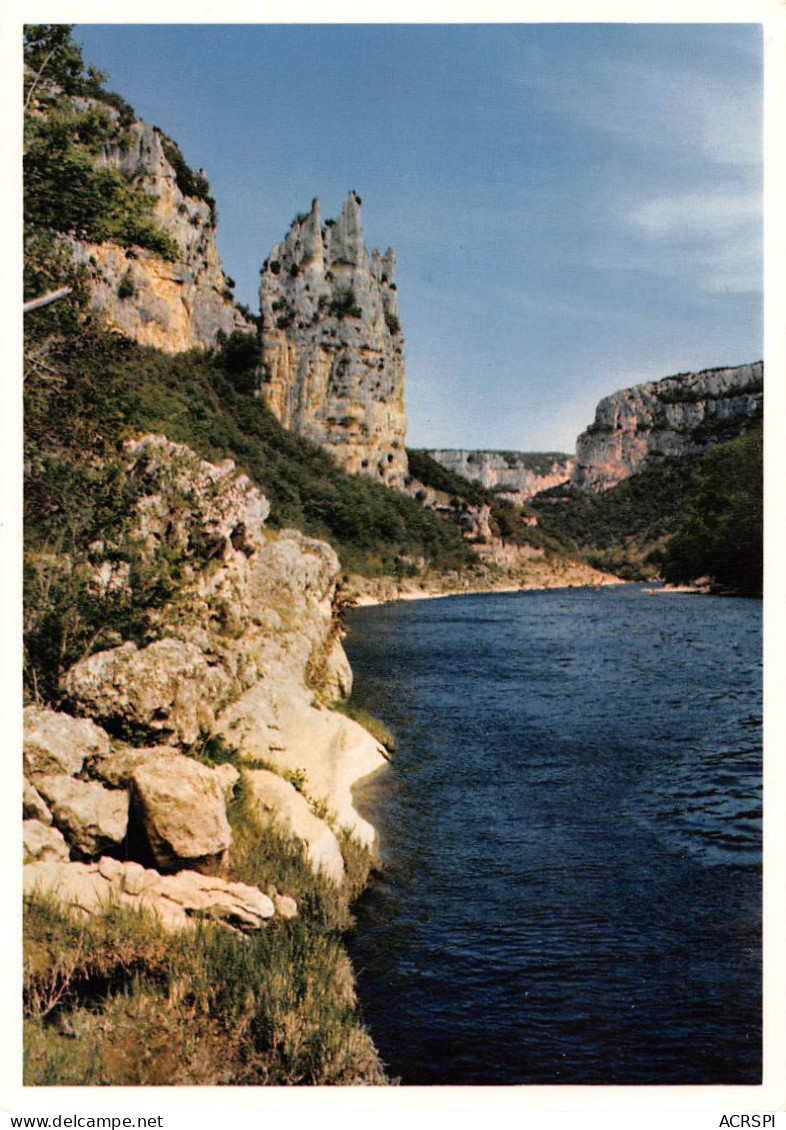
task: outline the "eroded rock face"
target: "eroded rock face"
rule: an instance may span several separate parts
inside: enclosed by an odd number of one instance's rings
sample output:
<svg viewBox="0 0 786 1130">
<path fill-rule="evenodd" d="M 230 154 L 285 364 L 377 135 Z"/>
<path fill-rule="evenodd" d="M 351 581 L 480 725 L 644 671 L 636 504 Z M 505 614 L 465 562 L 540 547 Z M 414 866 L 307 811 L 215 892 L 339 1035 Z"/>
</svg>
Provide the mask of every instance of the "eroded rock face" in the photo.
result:
<svg viewBox="0 0 786 1130">
<path fill-rule="evenodd" d="M 498 493 L 502 497 L 518 503 L 528 500 L 541 491 L 561 484 L 569 478 L 574 464 L 572 457 L 558 454 L 545 455 L 508 451 L 492 451 L 453 449 L 434 449 L 425 453 L 447 469 Z"/>
<path fill-rule="evenodd" d="M 230 847 L 232 836 L 225 809 L 225 778 L 222 773 L 181 755 L 152 757 L 133 768 L 130 779 L 133 813 L 143 829 L 156 866 L 165 871 L 173 871 L 185 868 L 200 870 L 221 861 Z"/>
<path fill-rule="evenodd" d="M 90 305 L 108 324 L 144 345 L 149 345 L 170 353 L 195 348 L 213 348 L 220 332 L 230 335 L 236 328 L 252 333 L 253 329 L 234 307 L 216 247 L 214 213 L 208 201 L 184 194 L 178 186 L 176 170 L 165 155 L 166 140 L 156 128 L 138 120 L 129 127 L 130 145 L 125 149 L 114 147 L 104 150 L 99 162 L 118 169 L 153 198 L 155 222 L 174 240 L 179 252 L 175 261 L 167 261 L 144 249 L 121 247 L 113 243 L 92 244 L 70 241 L 75 259 L 87 268 Z"/>
<path fill-rule="evenodd" d="M 683 374 L 621 390 L 599 402 L 593 425 L 578 437 L 576 461 L 570 481 L 584 490 L 597 491 L 614 486 L 627 477 L 665 458 L 701 453 L 719 440 L 738 433 L 745 421 L 761 413 L 763 406 L 763 364 L 759 363 Z"/>
<path fill-rule="evenodd" d="M 263 269 L 260 293 L 266 378 L 261 390 L 268 404 L 285 427 L 327 449 L 344 470 L 366 473 L 391 486 L 401 486 L 406 475 L 403 337 L 400 329 L 395 279 L 395 252 L 366 251 L 358 196 L 350 192 L 338 220 L 322 224 L 318 199 L 314 200 L 309 214 L 296 220 L 283 241 L 275 245 Z"/>
<path fill-rule="evenodd" d="M 29 780 L 25 778 L 23 786 L 23 815 L 26 820 L 34 820 L 48 826 L 52 824 L 52 816 L 43 798 Z"/>
<path fill-rule="evenodd" d="M 68 671 L 63 685 L 79 712 L 116 723 L 120 720 L 126 728 L 144 727 L 176 737 L 187 745 L 196 742 L 201 729 L 211 730 L 215 720 L 215 708 L 229 692 L 230 680 L 223 668 L 210 665 L 204 655 L 195 645 L 174 639 L 161 639 L 140 650 L 130 641 L 117 648 L 99 652 L 82 660 Z"/>
<path fill-rule="evenodd" d="M 167 633 L 143 647 L 129 641 L 81 660 L 66 673 L 62 686 L 72 710 L 103 720 L 108 733 L 90 721 L 52 713 L 46 722 L 53 733 L 81 733 L 79 755 L 53 759 L 48 746 L 25 792 L 25 814 L 42 822 L 53 818 L 77 858 L 116 853 L 119 829 L 110 835 L 95 821 L 90 840 L 72 810 L 89 799 L 109 798 L 128 813 L 128 834 L 122 851 L 143 864 L 153 863 L 162 871 L 211 868 L 224 862 L 232 840 L 226 812 L 240 775 L 232 763 L 211 770 L 180 751 L 198 752 L 206 738 L 220 739 L 241 766 L 262 758 L 282 774 L 298 771 L 311 798 L 327 807 L 369 847 L 375 833 L 353 808 L 353 782 L 387 764 L 379 744 L 355 722 L 326 708 L 324 703 L 347 694 L 352 683 L 334 607 L 339 560 L 329 545 L 294 531 L 267 531 L 268 500 L 230 463 L 206 464 L 189 449 L 154 435 L 128 443 L 126 470 L 138 489 L 132 529 L 145 566 L 154 572 L 161 553 L 168 568 L 175 559 L 182 580 L 171 602 L 149 610 L 149 631 Z M 315 863 L 339 883 L 344 867 L 335 835 L 290 784 L 277 777 L 291 813 Z M 91 546 L 91 566 L 99 573 L 117 558 L 117 547 L 107 541 Z M 115 576 L 112 584 L 128 585 L 128 577 Z"/>
<path fill-rule="evenodd" d="M 274 902 L 256 887 L 186 871 L 173 875 L 164 875 L 133 862 L 124 863 L 105 857 L 94 863 L 33 862 L 24 867 L 24 893 L 52 896 L 64 906 L 86 915 L 101 914 L 109 904 L 145 911 L 156 917 L 166 929 L 173 931 L 192 928 L 203 918 L 245 930 L 260 929 L 275 913 Z"/>
</svg>

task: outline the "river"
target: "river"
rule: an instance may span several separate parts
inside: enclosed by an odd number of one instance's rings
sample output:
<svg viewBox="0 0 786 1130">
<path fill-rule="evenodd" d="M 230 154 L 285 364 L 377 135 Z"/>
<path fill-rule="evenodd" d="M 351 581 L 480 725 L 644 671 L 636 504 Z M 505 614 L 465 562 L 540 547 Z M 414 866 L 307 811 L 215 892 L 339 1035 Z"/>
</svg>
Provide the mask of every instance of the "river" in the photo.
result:
<svg viewBox="0 0 786 1130">
<path fill-rule="evenodd" d="M 359 805 L 379 830 L 381 871 L 359 902 L 350 946 L 366 1023 L 391 1074 L 406 1084 L 754 1084 L 761 1081 L 761 603 L 754 600 L 660 593 L 630 586 L 455 597 L 354 610 L 348 617 L 347 649 L 355 675 L 354 700 L 387 722 L 398 740 L 393 765 L 358 790 Z"/>
</svg>

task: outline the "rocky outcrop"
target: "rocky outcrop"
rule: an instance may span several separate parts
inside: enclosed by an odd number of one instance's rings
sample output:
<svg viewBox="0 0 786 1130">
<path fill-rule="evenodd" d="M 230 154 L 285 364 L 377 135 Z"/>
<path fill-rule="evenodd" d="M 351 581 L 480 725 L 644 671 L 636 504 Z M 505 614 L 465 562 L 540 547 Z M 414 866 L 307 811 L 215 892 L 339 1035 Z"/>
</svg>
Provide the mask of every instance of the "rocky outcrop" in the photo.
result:
<svg viewBox="0 0 786 1130">
<path fill-rule="evenodd" d="M 558 453 L 536 454 L 508 451 L 495 451 L 452 449 L 429 449 L 425 453 L 448 470 L 479 483 L 484 487 L 515 503 L 525 502 L 541 491 L 564 483 L 571 475 L 574 463 L 572 457 Z"/>
<path fill-rule="evenodd" d="M 24 869 L 24 894 L 54 897 L 63 905 L 85 916 L 100 914 L 110 905 L 153 914 L 167 930 L 173 931 L 192 928 L 201 920 L 212 920 L 244 931 L 260 929 L 275 913 L 275 904 L 268 895 L 248 885 L 186 871 L 173 875 L 162 875 L 135 862 L 124 862 L 105 857 L 93 863 L 69 863 L 47 860 L 30 863 Z M 292 906 L 285 905 L 285 910 L 291 915 Z"/>
<path fill-rule="evenodd" d="M 322 223 L 318 199 L 313 201 L 309 214 L 296 218 L 284 240 L 274 246 L 262 270 L 261 292 L 262 336 L 265 371 L 262 393 L 271 409 L 286 428 L 324 447 L 344 470 L 369 474 L 389 486 L 401 486 L 406 475 L 403 337 L 400 329 L 395 278 L 395 252 L 366 251 L 358 196 L 350 192 L 338 220 Z"/>
<path fill-rule="evenodd" d="M 713 444 L 738 434 L 752 418 L 761 414 L 763 406 L 763 364 L 759 363 L 682 374 L 624 389 L 602 400 L 597 407 L 594 423 L 578 437 L 576 463 L 571 476 L 571 483 L 589 492 L 611 488 L 629 476 L 664 459 L 702 453 Z"/>
<path fill-rule="evenodd" d="M 101 855 L 121 855 L 165 873 L 183 870 L 213 871 L 231 860 L 232 836 L 226 813 L 242 773 L 250 780 L 261 762 L 281 775 L 254 792 L 258 813 L 302 839 L 313 869 L 341 883 L 345 868 L 335 830 L 345 826 L 370 846 L 375 834 L 353 807 L 352 784 L 387 763 L 380 746 L 362 727 L 326 707 L 333 697 L 348 693 L 351 677 L 334 608 L 339 562 L 330 546 L 294 531 L 271 532 L 265 526 L 268 501 L 230 461 L 216 466 L 158 435 L 128 442 L 117 473 L 133 502 L 124 554 L 111 540 L 92 544 L 88 588 L 133 597 L 133 573 L 126 559 L 131 552 L 144 576 L 155 578 L 158 569 L 175 570 L 180 582 L 170 601 L 149 609 L 146 632 L 78 661 L 62 678 L 63 701 L 77 717 L 31 706 L 26 709 L 24 816 L 63 835 L 72 860 L 90 861 Z M 62 857 L 60 845 L 36 828 L 28 833 L 31 858 Z M 222 754 L 236 763 L 209 767 L 194 758 L 223 738 Z M 292 906 L 284 901 L 280 914 L 292 914 Z"/>
<path fill-rule="evenodd" d="M 70 240 L 75 261 L 86 269 L 90 309 L 111 327 L 141 343 L 171 353 L 195 348 L 212 348 L 221 332 L 228 335 L 235 330 L 254 331 L 235 307 L 228 280 L 224 273 L 216 245 L 216 216 L 203 175 L 188 171 L 177 147 L 154 126 L 135 120 L 125 134 L 126 145 L 105 146 L 98 163 L 116 168 L 131 182 L 152 197 L 155 223 L 173 240 L 178 253 L 171 261 L 138 247 L 125 247 L 111 242 L 96 244 Z"/>
<path fill-rule="evenodd" d="M 196 741 L 202 729 L 211 730 L 215 722 L 215 704 L 227 695 L 232 680 L 221 667 L 212 667 L 196 645 L 180 640 L 168 638 L 156 641 L 141 650 L 131 642 L 87 657 L 72 668 L 65 677 L 64 688 L 78 710 L 110 724 L 147 728 L 189 744 Z"/>
<path fill-rule="evenodd" d="M 55 828 L 36 819 L 28 819 L 23 822 L 23 850 L 25 863 L 41 861 L 68 862 L 70 857 L 68 846 L 64 836 Z"/>
</svg>

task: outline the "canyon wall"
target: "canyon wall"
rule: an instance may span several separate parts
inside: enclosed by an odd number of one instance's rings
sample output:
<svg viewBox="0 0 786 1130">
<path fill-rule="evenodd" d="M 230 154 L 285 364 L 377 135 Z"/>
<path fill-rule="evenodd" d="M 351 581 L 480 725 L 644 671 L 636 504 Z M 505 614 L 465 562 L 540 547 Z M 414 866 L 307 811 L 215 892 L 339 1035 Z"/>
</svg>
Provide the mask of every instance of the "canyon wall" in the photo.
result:
<svg viewBox="0 0 786 1130">
<path fill-rule="evenodd" d="M 142 248 L 111 242 L 93 243 L 69 239 L 74 259 L 85 269 L 89 308 L 110 326 L 144 345 L 174 353 L 194 348 L 213 348 L 220 332 L 229 336 L 234 330 L 254 331 L 234 305 L 229 278 L 224 274 L 216 244 L 216 212 L 204 175 L 188 169 L 177 146 L 156 128 L 137 119 L 128 127 L 122 144 L 105 145 L 96 162 L 118 170 L 132 184 L 144 190 L 153 201 L 153 220 L 175 245 L 171 260 Z"/>
<path fill-rule="evenodd" d="M 612 487 L 631 475 L 665 459 L 701 453 L 716 443 L 740 433 L 746 422 L 760 414 L 763 408 L 763 364 L 759 362 L 736 367 L 712 369 L 669 377 L 657 382 L 649 382 L 616 392 L 599 402 L 593 424 L 578 437 L 575 465 L 571 474 L 571 483 L 587 491 L 598 491 Z"/>
<path fill-rule="evenodd" d="M 351 472 L 363 472 L 392 487 L 402 486 L 406 475 L 403 339 L 398 316 L 394 251 L 366 251 L 359 197 L 350 192 L 336 221 L 321 222 L 319 201 L 315 199 L 308 214 L 297 217 L 283 241 L 274 246 L 262 270 L 260 298 L 265 376 L 261 391 L 271 409 L 286 428 L 327 449 L 341 467 Z"/>
<path fill-rule="evenodd" d="M 466 478 L 478 482 L 484 487 L 516 503 L 524 502 L 539 492 L 561 484 L 570 477 L 573 467 L 573 460 L 570 456 L 559 453 L 536 454 L 508 451 L 494 451 L 451 449 L 429 450 L 425 453 L 445 468 Z"/>
</svg>

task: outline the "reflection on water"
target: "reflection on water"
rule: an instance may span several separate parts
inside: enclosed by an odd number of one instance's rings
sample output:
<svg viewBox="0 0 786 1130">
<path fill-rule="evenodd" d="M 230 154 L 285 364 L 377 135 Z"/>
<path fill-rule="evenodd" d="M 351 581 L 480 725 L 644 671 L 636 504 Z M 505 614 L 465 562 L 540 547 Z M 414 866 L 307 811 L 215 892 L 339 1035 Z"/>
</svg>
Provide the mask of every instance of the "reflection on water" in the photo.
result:
<svg viewBox="0 0 786 1130">
<path fill-rule="evenodd" d="M 391 725 L 399 743 L 393 767 L 360 789 L 361 806 L 380 831 L 383 875 L 360 900 L 351 947 L 367 1022 L 390 1071 L 405 1083 L 756 1083 L 760 1078 L 760 603 L 678 594 L 653 598 L 634 586 L 614 589 L 472 596 L 359 610 L 351 615 L 347 648 L 355 671 L 357 701 Z"/>
</svg>

